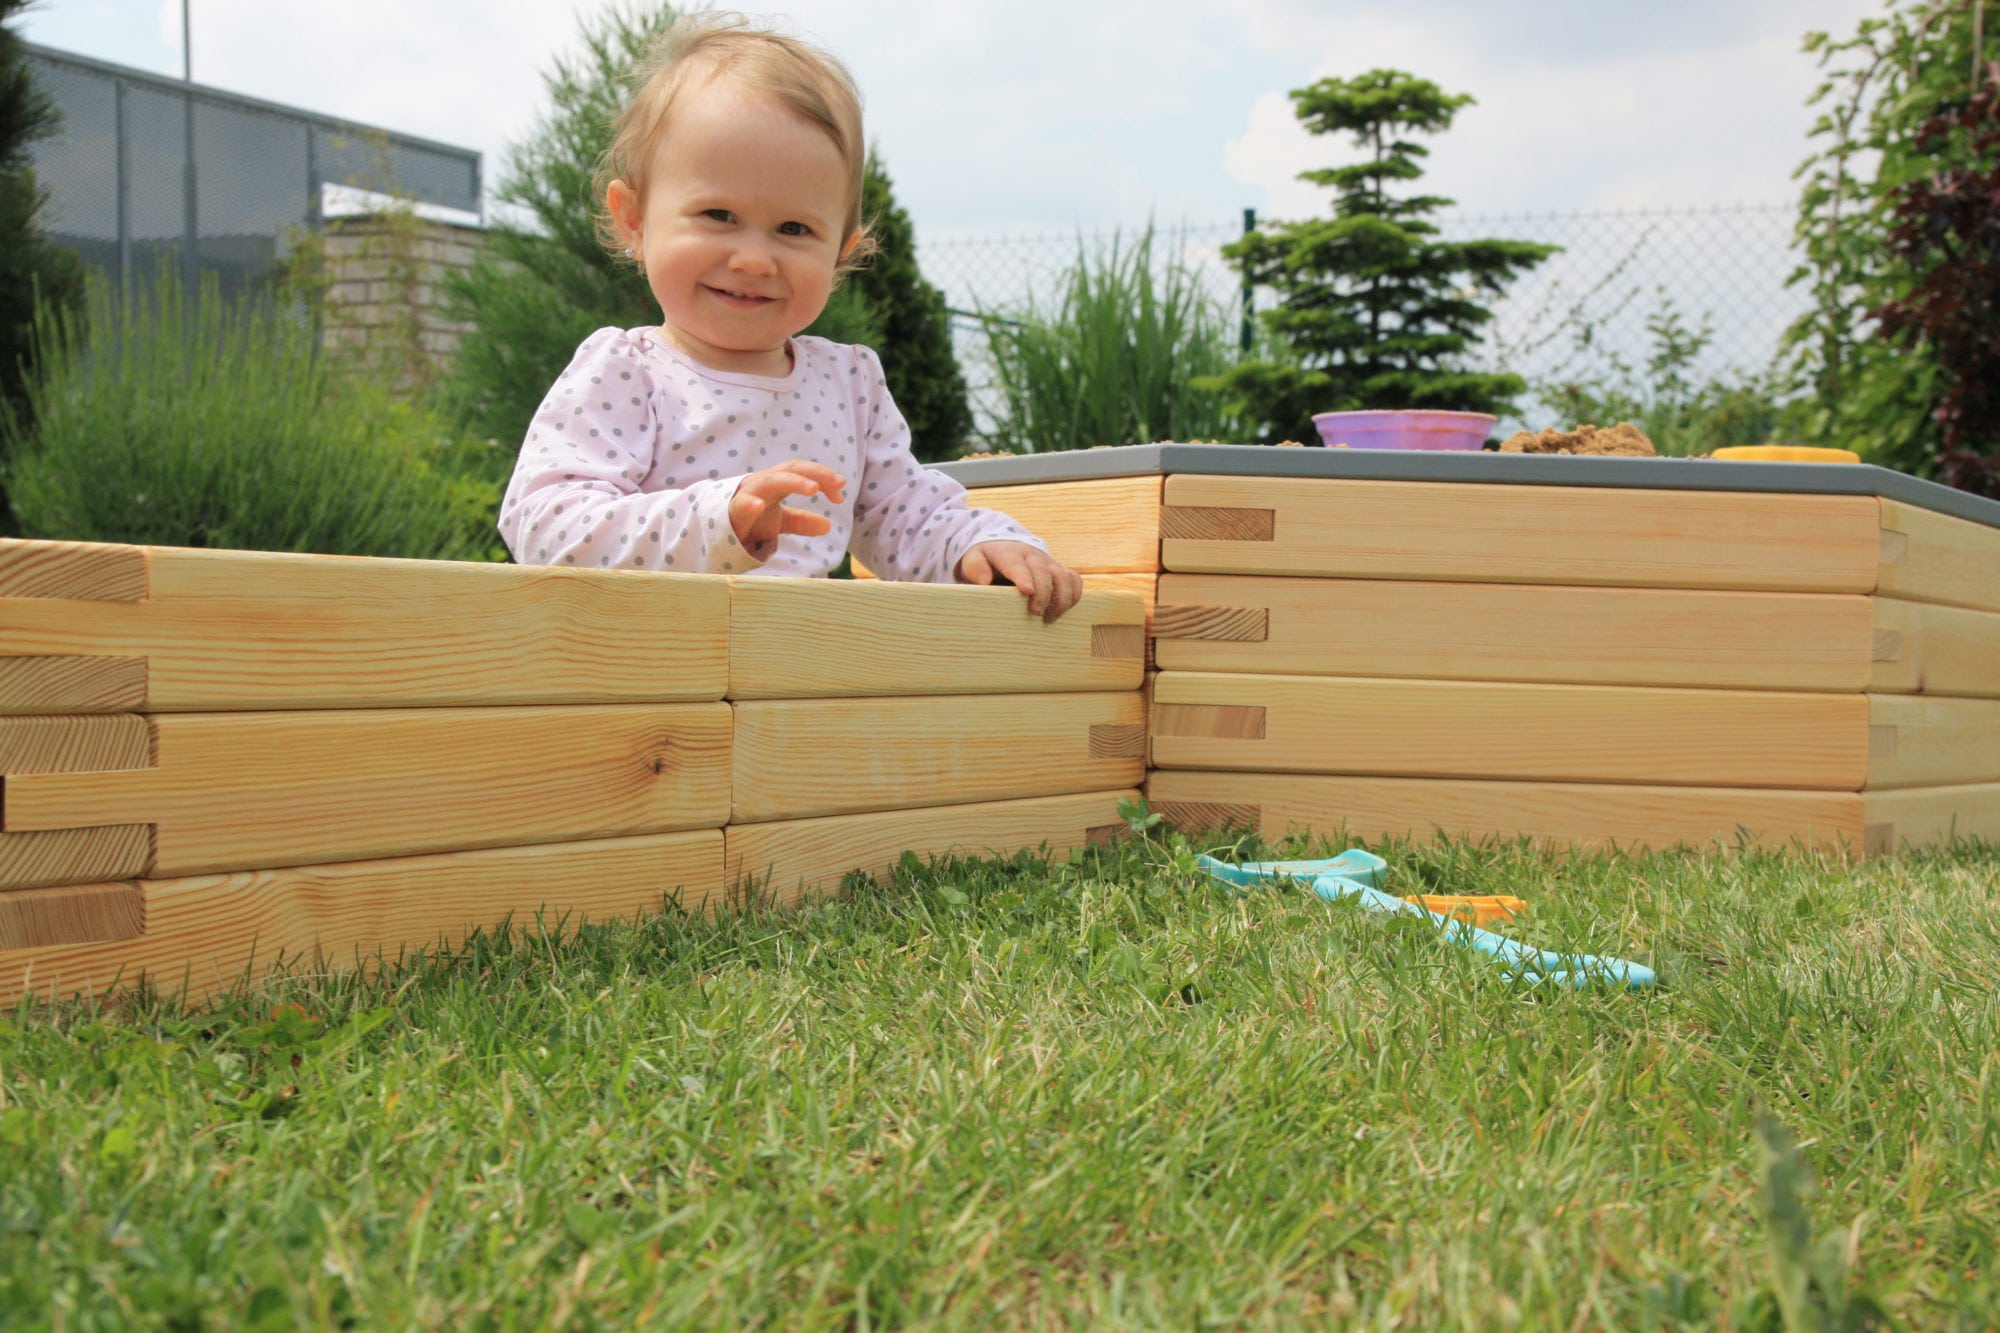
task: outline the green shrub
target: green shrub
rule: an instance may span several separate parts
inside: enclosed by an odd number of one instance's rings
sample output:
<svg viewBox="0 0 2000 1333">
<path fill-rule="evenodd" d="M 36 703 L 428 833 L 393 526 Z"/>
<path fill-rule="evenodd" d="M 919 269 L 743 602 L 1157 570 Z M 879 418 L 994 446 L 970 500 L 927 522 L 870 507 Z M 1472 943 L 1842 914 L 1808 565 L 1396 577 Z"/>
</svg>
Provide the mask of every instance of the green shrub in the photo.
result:
<svg viewBox="0 0 2000 1333">
<path fill-rule="evenodd" d="M 1586 423 L 1604 426 L 1627 420 L 1645 433 L 1662 455 L 1701 456 L 1721 447 L 1769 443 L 1781 437 L 1791 409 L 1779 370 L 1697 380 L 1693 367 L 1714 336 L 1707 315 L 1690 327 L 1670 296 L 1663 294 L 1646 323 L 1650 344 L 1643 369 L 1634 367 L 1615 353 L 1606 353 L 1602 371 L 1535 386 L 1538 399 L 1557 414 L 1559 427 Z M 1594 342 L 1594 330 L 1586 324 L 1578 335 L 1579 346 Z"/>
<path fill-rule="evenodd" d="M 310 322 L 266 299 L 225 300 L 211 279 L 190 307 L 176 272 L 163 269 L 128 302 L 99 274 L 87 279 L 81 317 L 44 306 L 36 322 L 37 375 L 28 383 L 29 414 L 5 414 L 10 498 L 24 536 L 165 545 L 433 558 L 478 558 L 492 553 L 491 517 L 499 498 L 490 485 L 470 477 L 473 444 L 455 436 L 436 417 L 356 378 L 340 374 L 319 354 Z"/>
<path fill-rule="evenodd" d="M 1062 277 L 1054 307 L 1042 308 L 1032 296 L 1018 306 L 979 313 L 998 403 L 988 447 L 1013 452 L 1045 452 L 1166 440 L 1200 440 L 1232 436 L 1238 427 L 1215 392 L 1195 387 L 1196 378 L 1219 374 L 1234 364 L 1236 331 L 1231 313 L 1207 293 L 1197 274 L 1178 262 L 1155 263 L 1151 227 L 1129 248 L 1117 240 L 1096 256 L 1079 247 L 1077 262 Z"/>
</svg>

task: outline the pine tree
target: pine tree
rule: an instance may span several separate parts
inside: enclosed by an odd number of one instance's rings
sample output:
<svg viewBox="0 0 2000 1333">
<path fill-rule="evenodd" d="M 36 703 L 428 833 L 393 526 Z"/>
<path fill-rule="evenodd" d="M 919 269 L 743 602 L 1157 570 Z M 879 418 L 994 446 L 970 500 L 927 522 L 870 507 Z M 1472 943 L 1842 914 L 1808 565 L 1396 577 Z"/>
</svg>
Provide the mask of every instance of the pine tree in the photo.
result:
<svg viewBox="0 0 2000 1333">
<path fill-rule="evenodd" d="M 1310 417 L 1317 412 L 1400 407 L 1503 413 L 1526 385 L 1518 376 L 1474 371 L 1465 358 L 1492 314 L 1482 300 L 1499 297 L 1514 278 L 1536 266 L 1558 247 L 1503 240 L 1443 241 L 1431 216 L 1454 202 L 1433 195 L 1392 196 L 1391 184 L 1419 180 L 1427 148 L 1405 136 L 1442 133 L 1472 100 L 1400 71 L 1376 69 L 1351 80 L 1328 78 L 1291 93 L 1297 116 L 1314 134 L 1347 133 L 1366 156 L 1357 164 L 1303 172 L 1300 178 L 1335 190 L 1333 217 L 1270 227 L 1224 248 L 1248 281 L 1275 290 L 1279 304 L 1261 317 L 1286 359 L 1251 360 L 1210 381 L 1246 419 L 1262 422 L 1267 440 L 1315 438 Z"/>
<path fill-rule="evenodd" d="M 942 292 L 924 279 L 917 264 L 914 228 L 907 212 L 895 202 L 890 177 L 876 154 L 870 152 L 864 184 L 862 212 L 880 249 L 873 262 L 849 279 L 844 288 L 864 302 L 879 323 L 879 336 L 853 338 L 870 344 L 881 356 L 889 388 L 910 426 L 917 458 L 927 462 L 956 457 L 972 427 L 965 380 L 953 348 L 948 314 Z"/>
<path fill-rule="evenodd" d="M 80 291 L 81 267 L 74 253 L 50 245 L 38 232 L 38 214 L 46 200 L 46 192 L 39 184 L 27 151 L 30 144 L 55 132 L 57 110 L 32 82 L 24 43 L 9 24 L 28 7 L 27 0 L 0 0 L 0 410 L 26 423 L 25 379 L 31 373 L 32 337 L 36 299 L 51 305 L 71 305 Z M 4 491 L 0 489 L 0 536 L 16 530 Z"/>
<path fill-rule="evenodd" d="M 519 441 L 542 398 L 589 332 L 607 325 L 634 327 L 658 322 L 659 310 L 640 271 L 606 253 L 595 230 L 592 173 L 610 138 L 610 124 L 628 92 L 628 71 L 676 17 L 669 7 L 627 11 L 621 7 L 584 26 L 582 56 L 557 60 L 543 81 L 553 108 L 513 152 L 505 175 L 493 194 L 500 211 L 472 268 L 448 280 L 447 293 L 451 315 L 469 327 L 455 351 L 445 393 L 474 432 L 510 446 Z"/>
</svg>

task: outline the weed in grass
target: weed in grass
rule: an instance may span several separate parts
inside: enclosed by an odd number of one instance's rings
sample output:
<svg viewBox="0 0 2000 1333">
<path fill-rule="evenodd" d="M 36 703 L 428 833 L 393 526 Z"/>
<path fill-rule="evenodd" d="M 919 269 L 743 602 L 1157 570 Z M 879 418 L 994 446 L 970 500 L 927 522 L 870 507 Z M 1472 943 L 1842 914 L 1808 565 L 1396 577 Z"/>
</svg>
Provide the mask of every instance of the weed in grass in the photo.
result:
<svg viewBox="0 0 2000 1333">
<path fill-rule="evenodd" d="M 1519 989 L 1436 935 L 1290 890 L 1228 896 L 1192 873 L 1193 846 L 1155 827 L 1124 844 L 1060 858 L 906 863 L 884 884 L 782 914 L 747 901 L 712 919 L 670 911 L 637 924 L 531 929 L 383 964 L 372 977 L 303 975 L 194 1009 L 155 995 L 14 1011 L 0 1029 L 0 1322 L 81 1327 L 160 1324 L 990 1326 L 1293 1325 L 1779 1327 L 1799 1290 L 1824 1327 L 1864 1327 L 1871 1303 L 1903 1326 L 1990 1326 L 2000 1315 L 1995 1259 L 2000 1015 L 1992 998 L 1998 854 L 1970 846 L 1890 862 L 1759 852 L 1563 855 L 1514 844 L 1381 845 L 1401 889 L 1518 893 L 1532 904 L 1519 929 L 1540 945 L 1630 956 L 1660 967 L 1665 985 L 1645 995 Z M 1267 850 L 1240 840 L 1199 850 L 1244 860 Z"/>
</svg>

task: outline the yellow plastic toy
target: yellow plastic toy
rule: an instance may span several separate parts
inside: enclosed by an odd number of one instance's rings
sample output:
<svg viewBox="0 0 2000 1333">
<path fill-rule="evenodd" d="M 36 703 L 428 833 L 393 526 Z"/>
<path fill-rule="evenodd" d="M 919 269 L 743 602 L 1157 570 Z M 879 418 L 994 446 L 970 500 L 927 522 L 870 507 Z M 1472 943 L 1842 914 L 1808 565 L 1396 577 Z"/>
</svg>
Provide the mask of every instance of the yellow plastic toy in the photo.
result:
<svg viewBox="0 0 2000 1333">
<path fill-rule="evenodd" d="M 1741 461 L 1786 461 L 1832 463 L 1860 463 L 1860 456 L 1855 452 L 1843 449 L 1786 445 L 1757 445 L 1716 448 L 1709 457 L 1717 459 L 1729 459 Z"/>
</svg>

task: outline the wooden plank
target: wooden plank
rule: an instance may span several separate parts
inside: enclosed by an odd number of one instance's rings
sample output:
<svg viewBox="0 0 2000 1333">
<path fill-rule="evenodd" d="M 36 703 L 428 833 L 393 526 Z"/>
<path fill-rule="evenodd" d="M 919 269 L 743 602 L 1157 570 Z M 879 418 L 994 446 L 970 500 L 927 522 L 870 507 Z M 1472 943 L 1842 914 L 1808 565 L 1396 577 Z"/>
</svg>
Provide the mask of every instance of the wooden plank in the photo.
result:
<svg viewBox="0 0 2000 1333">
<path fill-rule="evenodd" d="M 1071 849 L 1125 831 L 1119 801 L 1138 796 L 1134 789 L 753 824 L 732 824 L 725 829 L 727 877 L 732 884 L 746 883 L 760 899 L 781 905 L 837 889 L 848 874 L 856 871 L 878 878 L 886 877 L 907 850 L 921 857 L 1010 855 L 1020 850 L 1045 848 L 1051 857 L 1063 856 Z"/>
<path fill-rule="evenodd" d="M 147 664 L 143 657 L 37 656 L 14 657 L 0 656 L 0 714 L 69 714 L 135 711 L 145 707 Z"/>
<path fill-rule="evenodd" d="M 1780 847 L 1796 844 L 1861 849 L 1864 797 L 1857 793 L 1731 788 L 1205 772 L 1160 770 L 1148 776 L 1148 799 L 1152 809 L 1191 833 L 1249 826 L 1273 842 L 1299 832 L 1330 839 L 1455 838 L 1511 840 L 1522 836 L 1547 845 L 1584 848 L 1697 846 L 1711 844 Z"/>
<path fill-rule="evenodd" d="M 1128 594 L 1086 590 L 1078 605 L 1052 626 L 1026 611 L 1024 596 L 1010 588 L 753 577 L 731 579 L 730 699 L 1055 692 L 1136 689 L 1143 673 L 1143 639 L 1129 631 L 1144 625 L 1140 599 Z M 1127 635 L 1106 641 L 1100 627 L 1128 627 Z"/>
<path fill-rule="evenodd" d="M 2000 842 L 2000 783 L 1991 783 L 1864 792 L 1866 850 L 1872 854 L 1895 854 L 1908 849 L 1967 840 Z"/>
<path fill-rule="evenodd" d="M 629 919 L 658 911 L 669 900 L 697 909 L 723 893 L 721 832 L 708 830 L 149 881 L 139 884 L 145 905 L 145 934 L 113 944 L 34 948 L 0 955 L 0 1009 L 28 994 L 46 998 L 97 994 L 147 978 L 163 991 L 192 999 L 257 980 L 280 958 L 311 971 L 341 970 L 407 949 L 455 946 L 474 928 L 494 929 L 507 920 L 516 932 L 533 929 L 538 913 L 548 926 Z"/>
<path fill-rule="evenodd" d="M 1059 694 L 746 701 L 736 704 L 730 823 L 747 823 L 913 807 L 946 805 L 1137 786 L 1144 776 L 1142 699 L 1136 691 Z M 1138 743 L 1105 755 L 1100 728 L 1110 726 L 1138 732 Z"/>
<path fill-rule="evenodd" d="M 1080 574 L 1159 571 L 1160 515 L 1163 477 L 1151 476 L 981 487 L 969 491 L 969 505 L 1006 513 L 1041 539 L 1054 557 Z"/>
<path fill-rule="evenodd" d="M 1155 682 L 1151 753 L 1156 767 L 1678 785 L 1859 790 L 1867 773 L 1868 701 L 1864 695 L 1224 674 L 1162 671 Z M 1265 709 L 1265 735 L 1260 739 L 1201 722 L 1201 714 L 1172 709 L 1168 705 Z"/>
<path fill-rule="evenodd" d="M 1868 688 L 1875 692 L 1904 692 L 1956 696 L 2000 698 L 2000 614 L 1879 596 L 1872 599 L 1876 618 L 1876 659 Z"/>
<path fill-rule="evenodd" d="M 136 601 L 148 595 L 147 549 L 135 546 L 63 541 L 0 539 L 0 599 L 35 598 L 99 601 Z"/>
<path fill-rule="evenodd" d="M 1878 590 L 1883 594 L 1918 602 L 1938 603 L 1991 612 L 2000 611 L 2000 529 L 1892 500 L 1882 500 L 1881 506 Z"/>
<path fill-rule="evenodd" d="M 1869 681 L 1874 653 L 1874 613 L 1864 596 L 1184 574 L 1161 575 L 1154 656 L 1163 669 L 1178 670 L 1720 688 L 1862 691 Z"/>
<path fill-rule="evenodd" d="M 136 714 L 117 715 L 0 717 L 0 776 L 144 769 L 152 764 L 153 734 L 148 720 Z"/>
<path fill-rule="evenodd" d="M 1165 539 L 1163 567 L 1180 572 L 1837 593 L 1868 593 L 1875 584 L 1880 516 L 1874 497 L 1637 490 L 1602 488 L 1175 475 L 1165 482 L 1166 506 L 1271 509 L 1276 517 L 1272 541 Z"/>
<path fill-rule="evenodd" d="M 0 655 L 142 657 L 148 665 L 144 710 L 155 712 L 550 703 L 622 703 L 718 700 L 727 681 L 727 587 L 720 577 L 449 562 L 158 548 L 149 551 L 153 579 L 147 601 L 83 603 L 34 599 L 0 600 Z"/>
<path fill-rule="evenodd" d="M 143 875 L 152 861 L 152 827 L 144 824 L 9 833 L 0 831 L 0 890 L 28 889 L 133 878 Z"/>
<path fill-rule="evenodd" d="M 1870 744 L 1867 790 L 1948 786 L 2000 782 L 2000 700 L 1900 695 L 1869 696 Z"/>
<path fill-rule="evenodd" d="M 138 885 L 130 883 L 98 883 L 0 893 L 0 952 L 50 946 L 87 944 L 128 939 L 141 934 L 144 922 L 143 900 Z"/>
<path fill-rule="evenodd" d="M 8 775 L 5 792 L 4 830 L 13 832 L 125 824 L 156 825 L 153 877 L 396 856 L 493 846 L 565 841 L 718 826 L 727 818 L 731 719 L 728 704 L 693 704 L 166 715 L 150 719 L 157 730 L 157 767 L 138 771 Z"/>
</svg>

